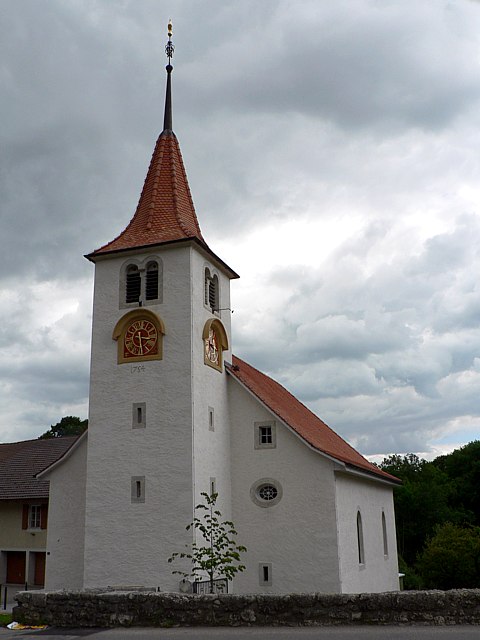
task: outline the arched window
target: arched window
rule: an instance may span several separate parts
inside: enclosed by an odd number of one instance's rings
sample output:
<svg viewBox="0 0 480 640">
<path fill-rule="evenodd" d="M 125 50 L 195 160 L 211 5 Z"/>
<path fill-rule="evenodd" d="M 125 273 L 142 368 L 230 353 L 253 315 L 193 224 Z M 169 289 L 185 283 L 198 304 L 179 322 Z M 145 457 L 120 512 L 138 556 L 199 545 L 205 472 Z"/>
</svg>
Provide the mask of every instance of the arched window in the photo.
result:
<svg viewBox="0 0 480 640">
<path fill-rule="evenodd" d="M 125 299 L 126 303 L 138 302 L 140 298 L 141 290 L 141 277 L 139 269 L 136 265 L 128 265 L 126 273 L 126 286 Z"/>
<path fill-rule="evenodd" d="M 142 261 L 136 258 L 132 258 L 124 263 L 121 268 L 119 281 L 120 287 L 119 308 L 137 307 L 160 304 L 162 301 L 162 290 L 163 268 L 162 260 L 154 256 L 149 256 Z"/>
<path fill-rule="evenodd" d="M 158 263 L 154 261 L 150 261 L 147 265 L 146 270 L 146 277 L 145 294 L 146 300 L 153 300 L 158 298 L 159 272 L 158 267 Z"/>
<path fill-rule="evenodd" d="M 383 552 L 385 557 L 389 556 L 388 555 L 388 545 L 387 530 L 385 514 L 382 510 L 382 519 L 381 517 L 382 524 L 383 546 Z"/>
<path fill-rule="evenodd" d="M 357 536 L 358 556 L 358 560 L 359 564 L 365 564 L 364 547 L 363 533 L 362 518 L 360 512 L 361 511 L 357 511 L 357 517 L 356 521 L 357 529 Z"/>
<path fill-rule="evenodd" d="M 210 270 L 207 267 L 205 270 L 204 293 L 204 302 L 207 307 L 213 312 L 217 312 L 219 309 L 219 285 L 218 276 L 215 274 L 211 274 Z"/>
</svg>

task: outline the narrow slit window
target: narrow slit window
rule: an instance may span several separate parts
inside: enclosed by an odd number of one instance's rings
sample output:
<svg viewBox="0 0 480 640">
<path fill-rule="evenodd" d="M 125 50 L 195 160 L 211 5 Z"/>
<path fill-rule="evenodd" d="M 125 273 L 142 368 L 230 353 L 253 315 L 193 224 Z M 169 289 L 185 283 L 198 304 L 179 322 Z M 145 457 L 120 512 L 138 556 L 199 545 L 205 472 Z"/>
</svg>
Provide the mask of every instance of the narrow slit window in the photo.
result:
<svg viewBox="0 0 480 640">
<path fill-rule="evenodd" d="M 364 547 L 363 533 L 362 518 L 360 512 L 361 511 L 357 511 L 357 535 L 358 557 L 358 561 L 361 565 L 365 564 Z"/>
<path fill-rule="evenodd" d="M 210 431 L 215 431 L 214 414 L 214 409 L 211 407 L 209 407 L 208 410 L 208 427 Z"/>
<path fill-rule="evenodd" d="M 383 552 L 385 557 L 389 556 L 388 555 L 388 545 L 387 530 L 385 514 L 386 513 L 382 512 L 382 525 L 383 547 Z"/>
<path fill-rule="evenodd" d="M 159 273 L 158 264 L 155 262 L 148 262 L 146 270 L 146 275 L 145 294 L 146 300 L 154 300 L 158 298 Z"/>
<path fill-rule="evenodd" d="M 146 428 L 146 403 L 132 403 L 132 428 L 137 429 Z"/>
<path fill-rule="evenodd" d="M 259 563 L 259 581 L 260 585 L 267 586 L 272 586 L 272 563 Z"/>
<path fill-rule="evenodd" d="M 210 479 L 210 495 L 213 495 L 217 493 L 216 480 L 216 478 L 212 477 Z"/>
<path fill-rule="evenodd" d="M 145 503 L 145 476 L 136 476 L 131 478 L 131 503 Z"/>
<path fill-rule="evenodd" d="M 141 276 L 138 267 L 134 265 L 130 265 L 127 269 L 126 278 L 126 303 L 131 303 L 140 301 L 141 285 Z"/>
</svg>

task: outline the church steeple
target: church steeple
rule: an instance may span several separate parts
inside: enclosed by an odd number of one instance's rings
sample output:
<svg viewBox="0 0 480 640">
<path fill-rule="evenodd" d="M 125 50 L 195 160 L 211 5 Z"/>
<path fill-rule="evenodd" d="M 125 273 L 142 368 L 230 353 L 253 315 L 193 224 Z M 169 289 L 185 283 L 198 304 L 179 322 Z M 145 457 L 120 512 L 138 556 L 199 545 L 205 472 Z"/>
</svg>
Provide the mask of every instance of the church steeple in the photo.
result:
<svg viewBox="0 0 480 640">
<path fill-rule="evenodd" d="M 168 60 L 164 118 L 164 128 L 157 141 L 136 211 L 128 226 L 115 239 L 88 255 L 88 259 L 94 259 L 97 255 L 189 239 L 198 241 L 209 251 L 201 232 L 194 206 L 178 141 L 172 129 L 171 73 L 173 69 L 171 62 L 174 46 L 171 40 L 172 26 L 169 21 L 168 30 L 168 42 L 165 48 Z"/>
</svg>

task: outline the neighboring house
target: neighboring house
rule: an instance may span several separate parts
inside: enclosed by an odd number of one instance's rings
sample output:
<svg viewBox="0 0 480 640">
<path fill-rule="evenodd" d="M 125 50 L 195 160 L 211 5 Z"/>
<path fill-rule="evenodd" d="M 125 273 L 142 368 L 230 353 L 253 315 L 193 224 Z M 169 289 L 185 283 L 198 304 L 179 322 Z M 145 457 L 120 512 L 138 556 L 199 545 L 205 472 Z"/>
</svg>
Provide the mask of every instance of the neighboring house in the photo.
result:
<svg viewBox="0 0 480 640">
<path fill-rule="evenodd" d="M 392 489 L 398 481 L 365 459 L 279 384 L 232 354 L 230 281 L 239 275 L 209 248 L 200 231 L 177 138 L 172 129 L 171 96 L 171 68 L 168 64 L 164 129 L 157 141 L 135 215 L 118 237 L 87 256 L 95 265 L 95 279 L 90 384 L 89 429 L 64 457 L 38 476 L 51 482 L 50 526 L 48 530 L 46 587 L 50 589 L 139 585 L 177 591 L 180 583 L 166 559 L 193 541 L 194 532 L 186 530 L 203 492 L 219 492 L 218 505 L 224 517 L 235 521 L 239 542 L 249 548 L 244 558 L 247 569 L 234 580 L 232 590 L 237 593 L 326 591 L 331 592 L 385 591 L 399 589 Z M 252 342 L 256 338 L 252 319 Z"/>
<path fill-rule="evenodd" d="M 15 443 L 0 444 L 0 584 L 28 585 L 43 586 L 45 577 L 45 564 L 48 514 L 49 486 L 48 481 L 40 481 L 35 478 L 36 474 L 65 454 L 75 441 L 74 437 L 23 441 Z"/>
</svg>

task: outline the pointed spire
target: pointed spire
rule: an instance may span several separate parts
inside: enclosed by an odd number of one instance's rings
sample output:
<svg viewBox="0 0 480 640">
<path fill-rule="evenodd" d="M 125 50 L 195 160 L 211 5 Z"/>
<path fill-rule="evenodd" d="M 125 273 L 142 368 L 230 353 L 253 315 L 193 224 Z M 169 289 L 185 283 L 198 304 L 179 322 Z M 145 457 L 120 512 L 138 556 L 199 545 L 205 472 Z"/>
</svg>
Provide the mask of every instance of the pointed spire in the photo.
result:
<svg viewBox="0 0 480 640">
<path fill-rule="evenodd" d="M 169 39 L 165 49 L 168 58 L 164 124 L 164 128 L 157 141 L 135 215 L 123 232 L 112 241 L 87 256 L 92 257 L 102 253 L 138 248 L 145 246 L 193 238 L 207 246 L 202 236 L 196 214 L 178 141 L 172 129 L 171 86 L 171 72 L 173 68 L 170 63 L 174 48 L 171 38 L 172 34 L 172 24 L 169 20 L 168 29 Z"/>
<path fill-rule="evenodd" d="M 169 20 L 168 27 L 168 35 L 169 39 L 165 49 L 166 54 L 168 59 L 168 63 L 166 67 L 167 74 L 166 95 L 165 99 L 164 122 L 163 131 L 172 131 L 172 111 L 171 88 L 171 73 L 173 69 L 171 62 L 174 50 L 174 46 L 171 40 L 173 29 L 171 20 Z"/>
</svg>

